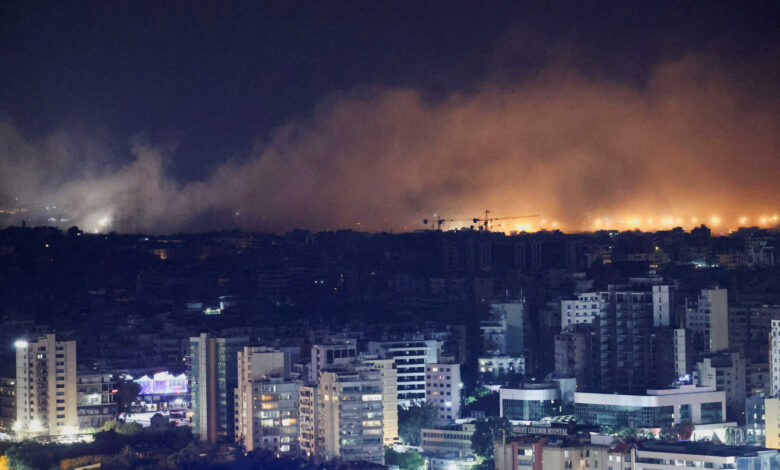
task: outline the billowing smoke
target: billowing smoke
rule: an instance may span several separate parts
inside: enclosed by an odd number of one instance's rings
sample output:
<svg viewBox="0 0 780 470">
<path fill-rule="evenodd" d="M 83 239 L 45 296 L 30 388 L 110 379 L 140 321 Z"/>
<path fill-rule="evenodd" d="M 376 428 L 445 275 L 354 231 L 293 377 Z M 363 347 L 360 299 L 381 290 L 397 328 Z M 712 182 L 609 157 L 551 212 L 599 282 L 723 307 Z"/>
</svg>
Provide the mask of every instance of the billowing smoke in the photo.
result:
<svg viewBox="0 0 780 470">
<path fill-rule="evenodd" d="M 420 228 L 422 217 L 469 218 L 489 209 L 497 216 L 542 214 L 529 224 L 556 223 L 570 230 L 591 229 L 596 220 L 614 224 L 619 219 L 648 227 L 668 218 L 735 220 L 740 217 L 770 217 L 780 210 L 780 114 L 776 103 L 761 92 L 693 59 L 658 65 L 649 81 L 640 87 L 587 78 L 567 68 L 557 68 L 522 84 L 486 83 L 473 92 L 432 100 L 413 89 L 371 88 L 326 98 L 307 121 L 290 123 L 276 130 L 268 142 L 256 144 L 248 158 L 218 166 L 206 181 L 177 183 L 167 173 L 165 161 L 169 151 L 133 141 L 134 162 L 118 166 L 112 148 L 101 136 L 79 131 L 64 131 L 44 138 L 28 139 L 10 122 L 0 124 L 0 202 L 9 207 L 17 200 L 67 208 L 71 223 L 88 230 L 165 232 L 240 227 L 249 229 L 281 231 L 295 227 L 322 229 L 402 230 Z"/>
</svg>

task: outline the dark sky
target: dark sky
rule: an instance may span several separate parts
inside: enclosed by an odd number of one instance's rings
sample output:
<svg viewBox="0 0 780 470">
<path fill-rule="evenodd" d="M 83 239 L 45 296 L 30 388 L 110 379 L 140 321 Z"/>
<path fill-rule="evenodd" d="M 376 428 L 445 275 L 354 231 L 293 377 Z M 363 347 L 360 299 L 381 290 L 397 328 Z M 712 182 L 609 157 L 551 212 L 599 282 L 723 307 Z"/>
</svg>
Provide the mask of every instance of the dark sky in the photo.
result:
<svg viewBox="0 0 780 470">
<path fill-rule="evenodd" d="M 380 1 L 350 2 L 162 2 L 158 1 L 108 2 L 4 2 L 1 12 L 0 109 L 27 133 L 44 133 L 70 122 L 88 126 L 103 126 L 120 138 L 146 132 L 153 141 L 178 140 L 175 173 L 200 178 L 216 162 L 245 153 L 254 139 L 287 121 L 308 115 L 317 102 L 330 93 L 369 85 L 412 86 L 434 94 L 468 89 L 480 80 L 500 74 L 507 79 L 539 71 L 558 53 L 566 53 L 585 72 L 641 82 L 653 64 L 694 52 L 715 54 L 734 64 L 746 57 L 777 57 L 780 22 L 778 3 L 754 4 L 747 2 L 601 2 L 526 2 Z"/>
<path fill-rule="evenodd" d="M 586 80 L 606 81 L 642 91 L 658 64 L 695 56 L 739 83 L 762 83 L 776 80 L 780 54 L 780 2 L 585 2 L 579 1 L 525 2 L 383 1 L 344 2 L 254 1 L 250 2 L 96 1 L 4 1 L 0 7 L 0 119 L 10 123 L 21 136 L 32 141 L 61 132 L 82 131 L 112 150 L 119 162 L 133 160 L 131 140 L 141 135 L 148 145 L 171 148 L 166 172 L 176 183 L 208 179 L 223 162 L 245 160 L 258 141 L 269 141 L 280 126 L 309 119 L 327 98 L 375 88 L 416 90 L 424 101 L 436 102 L 459 93 L 468 96 L 487 83 L 497 85 L 532 80 L 563 62 Z"/>
</svg>

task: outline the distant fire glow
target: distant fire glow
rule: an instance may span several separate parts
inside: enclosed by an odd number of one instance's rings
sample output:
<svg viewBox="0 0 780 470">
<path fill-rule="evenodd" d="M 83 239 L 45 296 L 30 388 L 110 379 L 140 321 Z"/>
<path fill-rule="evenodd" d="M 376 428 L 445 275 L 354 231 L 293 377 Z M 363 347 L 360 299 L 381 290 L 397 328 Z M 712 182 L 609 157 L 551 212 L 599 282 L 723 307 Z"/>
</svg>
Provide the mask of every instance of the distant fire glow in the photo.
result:
<svg viewBox="0 0 780 470">
<path fill-rule="evenodd" d="M 233 229 L 284 232 L 293 228 L 386 231 L 430 229 L 422 221 L 440 213 L 442 219 L 467 219 L 441 225 L 443 231 L 480 225 L 466 222 L 490 210 L 493 217 L 540 213 L 539 219 L 495 221 L 489 229 L 499 232 L 626 230 L 688 229 L 704 224 L 723 234 L 742 226 L 775 227 L 780 207 L 779 165 L 780 143 L 780 109 L 773 100 L 761 99 L 760 90 L 730 80 L 719 66 L 691 58 L 656 65 L 641 88 L 609 79 L 595 79 L 568 68 L 552 69 L 533 78 L 512 83 L 483 83 L 471 92 L 432 99 L 414 88 L 377 88 L 332 96 L 308 118 L 282 125 L 245 154 L 226 162 L 217 159 L 200 180 L 183 181 L 169 163 L 174 150 L 140 139 L 108 145 L 96 137 L 58 133 L 56 149 L 45 138 L 28 137 L 11 122 L 0 122 L 0 222 L 18 225 L 36 220 L 66 228 L 75 224 L 86 232 L 155 233 Z M 82 146 L 95 150 L 83 161 Z M 53 149 L 70 154 L 59 159 Z"/>
</svg>

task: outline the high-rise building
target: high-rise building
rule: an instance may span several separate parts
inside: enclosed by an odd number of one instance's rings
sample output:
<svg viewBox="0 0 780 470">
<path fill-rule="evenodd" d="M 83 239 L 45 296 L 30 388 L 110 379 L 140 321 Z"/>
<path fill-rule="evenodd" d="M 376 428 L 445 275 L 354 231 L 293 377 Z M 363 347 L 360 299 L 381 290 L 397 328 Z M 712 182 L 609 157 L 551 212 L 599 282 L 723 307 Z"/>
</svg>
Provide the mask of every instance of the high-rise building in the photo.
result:
<svg viewBox="0 0 780 470">
<path fill-rule="evenodd" d="M 634 296 L 641 294 L 637 291 L 618 291 L 617 286 L 609 286 L 609 291 L 581 293 L 573 300 L 561 300 L 561 328 L 565 330 L 566 326 L 587 323 L 592 323 L 597 319 L 603 316 L 604 310 L 608 308 L 608 304 L 613 293 L 625 296 Z M 668 285 L 653 285 L 651 291 L 641 293 L 645 297 L 642 301 L 651 305 L 653 326 L 669 326 L 671 319 L 671 310 L 673 303 L 673 290 Z"/>
<path fill-rule="evenodd" d="M 437 363 L 441 342 L 434 340 L 413 340 L 411 341 L 392 341 L 376 342 L 372 341 L 368 343 L 368 353 L 383 358 L 394 359 L 398 377 L 398 404 L 402 406 L 408 406 L 422 403 L 425 399 L 425 364 Z"/>
<path fill-rule="evenodd" d="M 451 423 L 460 417 L 461 383 L 460 368 L 460 364 L 436 364 L 425 364 L 426 382 L 426 402 L 432 405 L 437 410 L 437 422 L 441 424 L 446 423 Z"/>
<path fill-rule="evenodd" d="M 380 371 L 382 382 L 383 424 L 383 438 L 386 445 L 391 445 L 398 442 L 399 438 L 398 431 L 398 414 L 397 371 L 395 368 L 395 361 L 392 359 L 373 359 L 363 358 L 362 362 L 367 365 Z"/>
<path fill-rule="evenodd" d="M 769 342 L 769 366 L 771 379 L 770 392 L 771 396 L 776 396 L 780 395 L 780 320 L 771 320 L 771 326 Z"/>
<path fill-rule="evenodd" d="M 746 398 L 745 403 L 745 414 L 746 420 L 745 424 L 746 436 L 746 443 L 761 446 L 765 446 L 765 402 L 767 398 L 766 394 L 760 393 Z"/>
<path fill-rule="evenodd" d="M 764 407 L 765 439 L 764 447 L 772 449 L 780 449 L 780 398 L 766 398 Z"/>
<path fill-rule="evenodd" d="M 727 410 L 727 418 L 744 424 L 744 407 L 746 395 L 746 373 L 745 360 L 737 350 L 723 350 L 701 357 L 695 368 L 696 376 L 699 386 L 716 387 L 717 390 L 726 392 Z"/>
<path fill-rule="evenodd" d="M 299 388 L 299 446 L 301 454 L 306 457 L 311 457 L 316 456 L 317 437 L 319 434 L 319 422 L 318 418 L 319 404 L 317 389 L 316 385 L 301 385 Z"/>
<path fill-rule="evenodd" d="M 287 364 L 285 353 L 280 350 L 268 347 L 260 346 L 250 347 L 246 346 L 237 352 L 236 359 L 238 370 L 238 378 L 239 384 L 245 384 L 253 380 L 257 380 L 263 378 L 281 378 L 286 379 L 289 375 L 289 364 Z"/>
<path fill-rule="evenodd" d="M 726 289 L 713 288 L 709 289 L 702 289 L 700 294 L 696 301 L 688 302 L 686 316 L 686 329 L 690 329 L 694 333 L 695 345 L 695 352 L 699 354 L 718 351 L 729 348 L 728 296 Z"/>
<path fill-rule="evenodd" d="M 492 302 L 490 306 L 490 319 L 479 323 L 482 332 L 485 354 L 506 355 L 518 357 L 524 355 L 524 302 L 519 300 L 514 302 Z"/>
<path fill-rule="evenodd" d="M 247 452 L 258 448 L 263 448 L 279 453 L 298 453 L 298 393 L 299 382 L 287 380 L 289 367 L 284 352 L 271 348 L 258 346 L 245 348 L 237 353 L 238 384 L 235 391 L 236 442 L 241 444 Z"/>
<path fill-rule="evenodd" d="M 692 358 L 688 357 L 692 354 L 692 348 L 691 339 L 684 328 L 673 329 L 673 345 L 675 374 L 679 377 L 683 377 L 689 374 L 689 362 Z"/>
<path fill-rule="evenodd" d="M 14 429 L 21 435 L 48 435 L 52 436 L 74 434 L 78 432 L 77 401 L 76 351 L 76 341 L 57 341 L 54 333 L 37 338 L 16 341 L 16 389 L 17 421 Z"/>
<path fill-rule="evenodd" d="M 643 391 L 650 386 L 652 378 L 652 359 L 651 338 L 653 323 L 652 311 L 653 299 L 651 292 L 633 292 L 619 291 L 611 285 L 610 290 L 601 294 L 601 309 L 598 326 L 600 356 L 597 373 L 600 391 L 605 392 L 634 393 Z"/>
<path fill-rule="evenodd" d="M 329 338 L 328 342 L 323 344 L 315 344 L 311 350 L 311 363 L 309 371 L 310 375 L 309 380 L 315 383 L 319 380 L 319 375 L 322 369 L 336 365 L 343 365 L 355 361 L 357 356 L 357 343 L 356 339 Z"/>
<path fill-rule="evenodd" d="M 203 442 L 234 442 L 236 427 L 235 418 L 235 390 L 237 386 L 238 369 L 237 358 L 239 351 L 250 342 L 247 337 L 227 338 L 215 338 L 206 332 L 197 337 L 190 338 L 190 380 L 193 417 L 192 423 L 193 433 Z"/>
<path fill-rule="evenodd" d="M 671 313 L 671 290 L 666 286 L 655 286 L 650 290 L 626 290 L 624 286 L 610 285 L 606 291 L 580 294 L 576 300 L 565 300 L 561 302 L 562 329 L 573 329 L 592 324 L 596 333 L 596 340 L 592 347 L 594 354 L 592 361 L 593 369 L 592 389 L 604 392 L 636 393 L 656 385 L 656 381 L 664 379 L 653 371 L 654 362 L 662 358 L 657 343 L 667 341 L 671 349 L 671 337 L 655 330 L 668 329 Z M 578 342 L 583 349 L 586 337 L 568 336 L 558 336 L 559 347 L 557 351 L 559 366 L 569 376 L 573 373 L 586 374 L 589 356 L 575 356 Z M 670 351 L 668 364 L 663 366 L 671 369 L 673 359 Z M 586 377 L 583 386 L 590 386 Z"/>
<path fill-rule="evenodd" d="M 318 395 L 318 408 L 317 417 L 319 421 L 314 455 L 318 458 L 326 460 L 337 458 L 343 461 L 358 461 L 384 464 L 382 381 L 380 370 L 365 366 L 347 366 L 343 368 L 330 368 L 322 371 L 317 389 Z"/>
<path fill-rule="evenodd" d="M 280 454 L 296 454 L 299 450 L 298 442 L 299 436 L 299 382 L 286 380 L 279 378 L 262 378 L 248 382 L 246 387 L 239 390 L 239 397 L 240 407 L 237 413 L 238 427 L 236 438 L 237 442 L 241 443 L 246 451 L 250 451 L 260 448 L 266 449 Z"/>
<path fill-rule="evenodd" d="M 670 326 L 672 308 L 674 304 L 673 291 L 668 285 L 652 285 L 653 307 L 653 320 L 654 326 Z"/>
<path fill-rule="evenodd" d="M 595 379 L 596 370 L 596 364 L 600 358 L 600 352 L 596 327 L 591 324 L 575 324 L 555 335 L 554 342 L 555 374 L 560 378 L 576 378 L 576 382 L 580 391 L 594 391 L 597 383 Z"/>
</svg>

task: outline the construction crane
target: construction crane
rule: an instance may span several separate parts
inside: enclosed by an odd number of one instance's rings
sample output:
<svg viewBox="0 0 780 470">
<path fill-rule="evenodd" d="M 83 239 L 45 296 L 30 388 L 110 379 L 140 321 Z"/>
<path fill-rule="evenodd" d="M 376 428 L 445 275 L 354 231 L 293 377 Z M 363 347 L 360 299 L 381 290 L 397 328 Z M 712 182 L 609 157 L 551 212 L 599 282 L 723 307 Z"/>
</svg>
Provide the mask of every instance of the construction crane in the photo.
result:
<svg viewBox="0 0 780 470">
<path fill-rule="evenodd" d="M 506 220 L 519 219 L 540 217 L 539 214 L 517 216 L 505 217 L 490 217 L 490 211 L 485 209 L 485 218 L 472 218 L 473 223 L 480 223 L 481 227 L 480 229 L 485 231 L 489 230 L 491 224 L 496 221 L 502 220 Z"/>
<path fill-rule="evenodd" d="M 495 221 L 517 219 L 541 217 L 537 214 L 507 217 L 490 217 L 490 211 L 486 209 L 484 218 L 451 219 L 443 218 L 437 215 L 435 219 L 431 220 L 427 219 L 423 219 L 423 224 L 426 225 L 435 223 L 438 230 L 441 230 L 442 225 L 446 222 L 460 222 L 469 221 L 475 224 L 480 223 L 480 230 L 489 230 L 490 224 Z"/>
<path fill-rule="evenodd" d="M 442 218 L 438 215 L 436 215 L 436 218 L 432 220 L 427 219 L 423 219 L 423 224 L 427 226 L 430 222 L 433 227 L 434 222 L 436 225 L 436 229 L 441 230 L 442 225 L 446 222 L 454 222 L 469 221 L 473 220 L 469 218 L 465 219 L 455 219 L 449 218 L 451 219 Z"/>
</svg>

